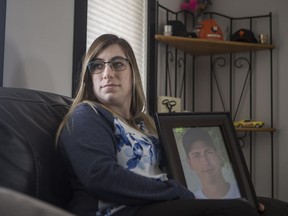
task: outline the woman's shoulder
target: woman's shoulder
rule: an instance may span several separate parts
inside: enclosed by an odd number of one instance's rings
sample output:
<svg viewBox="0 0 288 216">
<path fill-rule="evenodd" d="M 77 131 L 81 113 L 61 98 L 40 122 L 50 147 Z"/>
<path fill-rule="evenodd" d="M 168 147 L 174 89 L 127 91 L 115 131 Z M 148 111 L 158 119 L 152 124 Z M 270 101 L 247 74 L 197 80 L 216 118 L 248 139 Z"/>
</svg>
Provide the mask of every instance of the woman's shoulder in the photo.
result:
<svg viewBox="0 0 288 216">
<path fill-rule="evenodd" d="M 106 128 L 110 128 L 114 131 L 114 116 L 108 111 L 100 105 L 95 104 L 90 102 L 89 103 L 83 102 L 77 105 L 71 113 L 69 117 L 68 116 L 67 121 L 64 126 L 64 130 L 61 132 L 66 132 L 70 135 L 72 130 L 76 135 L 75 131 L 84 131 L 95 130 L 95 128 Z M 66 133 L 61 133 L 62 135 Z"/>
<path fill-rule="evenodd" d="M 82 101 L 84 102 L 79 103 L 76 107 L 73 113 L 74 115 L 91 114 L 96 114 L 100 116 L 103 116 L 111 118 L 112 117 L 113 119 L 113 114 L 106 109 L 100 105 L 96 103 L 86 101 Z"/>
<path fill-rule="evenodd" d="M 70 123 L 84 125 L 88 122 L 105 122 L 109 124 L 109 125 L 113 124 L 114 120 L 114 118 L 113 114 L 104 108 L 102 106 L 95 103 L 89 102 L 83 102 L 78 104 L 70 115 L 68 119 L 68 125 L 70 121 Z"/>
</svg>

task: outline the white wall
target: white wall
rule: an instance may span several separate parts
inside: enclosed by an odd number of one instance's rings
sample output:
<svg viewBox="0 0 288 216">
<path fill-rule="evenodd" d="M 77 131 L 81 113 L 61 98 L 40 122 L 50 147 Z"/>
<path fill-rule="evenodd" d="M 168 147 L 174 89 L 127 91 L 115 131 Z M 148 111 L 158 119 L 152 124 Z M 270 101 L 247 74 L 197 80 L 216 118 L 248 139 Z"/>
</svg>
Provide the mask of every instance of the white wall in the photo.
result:
<svg viewBox="0 0 288 216">
<path fill-rule="evenodd" d="M 74 0 L 51 0 L 47 1 L 41 0 L 7 0 L 6 23 L 4 61 L 3 87 L 18 87 L 34 89 L 52 92 L 70 96 L 72 87 L 72 66 L 73 44 L 73 30 L 74 4 Z"/>
<path fill-rule="evenodd" d="M 164 6 L 170 9 L 171 10 L 176 12 L 176 11 L 180 10 L 180 6 L 182 2 L 185 2 L 182 0 L 159 0 L 159 3 Z"/>
</svg>

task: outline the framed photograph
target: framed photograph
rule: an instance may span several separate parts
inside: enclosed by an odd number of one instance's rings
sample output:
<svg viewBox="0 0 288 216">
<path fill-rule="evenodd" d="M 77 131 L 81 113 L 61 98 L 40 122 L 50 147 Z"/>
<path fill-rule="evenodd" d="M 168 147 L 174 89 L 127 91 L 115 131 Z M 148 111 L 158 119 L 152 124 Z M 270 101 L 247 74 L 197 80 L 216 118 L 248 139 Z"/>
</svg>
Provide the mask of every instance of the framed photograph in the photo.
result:
<svg viewBox="0 0 288 216">
<path fill-rule="evenodd" d="M 178 180 L 194 193 L 197 199 L 246 199 L 253 207 L 258 208 L 258 204 L 256 195 L 244 157 L 229 112 L 184 113 L 155 113 L 155 120 L 162 149 L 169 176 Z"/>
</svg>

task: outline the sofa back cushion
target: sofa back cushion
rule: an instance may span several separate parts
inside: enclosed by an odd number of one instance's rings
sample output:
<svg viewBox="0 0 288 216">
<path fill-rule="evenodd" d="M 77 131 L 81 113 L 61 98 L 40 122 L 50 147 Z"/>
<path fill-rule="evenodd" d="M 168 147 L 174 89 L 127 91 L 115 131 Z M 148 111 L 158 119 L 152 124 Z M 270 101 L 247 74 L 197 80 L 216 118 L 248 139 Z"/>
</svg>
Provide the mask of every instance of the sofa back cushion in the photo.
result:
<svg viewBox="0 0 288 216">
<path fill-rule="evenodd" d="M 71 98 L 51 93 L 25 89 L 0 87 L 0 186 L 12 189 L 29 195 L 63 208 L 65 208 L 71 195 L 71 191 L 69 185 L 69 177 L 61 161 L 58 157 L 55 145 L 55 135 L 59 124 L 67 112 L 72 100 Z"/>
</svg>

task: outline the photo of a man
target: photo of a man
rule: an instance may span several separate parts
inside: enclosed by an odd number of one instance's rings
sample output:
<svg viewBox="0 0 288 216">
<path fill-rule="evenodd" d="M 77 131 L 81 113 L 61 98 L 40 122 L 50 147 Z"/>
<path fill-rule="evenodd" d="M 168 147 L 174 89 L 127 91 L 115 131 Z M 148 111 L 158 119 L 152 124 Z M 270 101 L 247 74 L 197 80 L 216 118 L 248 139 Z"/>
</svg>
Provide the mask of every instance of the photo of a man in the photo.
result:
<svg viewBox="0 0 288 216">
<path fill-rule="evenodd" d="M 197 199 L 232 199 L 241 197 L 237 184 L 235 180 L 233 171 L 231 169 L 229 175 L 233 177 L 234 181 L 228 181 L 224 176 L 223 172 L 224 168 L 228 163 L 229 166 L 229 161 L 225 160 L 220 151 L 216 147 L 212 140 L 211 136 L 209 135 L 208 131 L 201 128 L 188 128 L 183 134 L 182 138 L 182 142 L 185 154 L 185 160 L 190 170 L 188 171 L 192 172 L 198 176 L 199 182 L 197 188 L 194 187 L 192 191 Z M 222 139 L 221 131 L 216 137 Z M 188 180 L 190 181 L 198 181 L 193 179 Z M 187 183 L 189 190 L 189 182 Z M 226 148 L 222 145 L 223 149 Z"/>
</svg>

